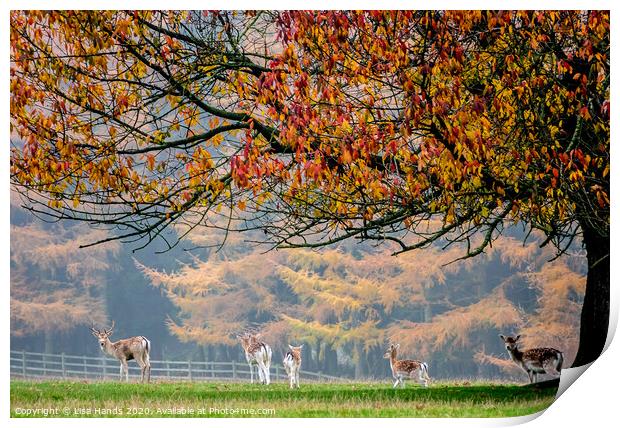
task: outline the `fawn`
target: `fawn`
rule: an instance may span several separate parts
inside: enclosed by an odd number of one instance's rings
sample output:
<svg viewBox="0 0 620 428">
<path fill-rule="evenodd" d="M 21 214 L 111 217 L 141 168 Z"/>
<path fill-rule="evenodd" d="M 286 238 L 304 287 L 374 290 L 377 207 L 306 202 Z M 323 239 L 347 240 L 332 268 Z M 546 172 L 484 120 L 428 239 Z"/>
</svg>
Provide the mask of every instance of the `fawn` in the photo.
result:
<svg viewBox="0 0 620 428">
<path fill-rule="evenodd" d="M 290 388 L 292 389 L 295 385 L 299 389 L 299 373 L 302 360 L 301 359 L 301 351 L 304 344 L 296 347 L 289 345 L 289 351 L 287 351 L 284 357 L 283 362 L 284 367 L 289 377 Z"/>
<path fill-rule="evenodd" d="M 395 388 L 400 384 L 403 388 L 405 385 L 403 378 L 408 377 L 411 379 L 417 379 L 418 383 L 423 384 L 427 388 L 430 381 L 428 373 L 428 363 L 415 360 L 397 360 L 397 351 L 401 345 L 392 343 L 384 355 L 384 358 L 389 359 L 393 377 L 395 380 L 393 387 Z"/>
</svg>

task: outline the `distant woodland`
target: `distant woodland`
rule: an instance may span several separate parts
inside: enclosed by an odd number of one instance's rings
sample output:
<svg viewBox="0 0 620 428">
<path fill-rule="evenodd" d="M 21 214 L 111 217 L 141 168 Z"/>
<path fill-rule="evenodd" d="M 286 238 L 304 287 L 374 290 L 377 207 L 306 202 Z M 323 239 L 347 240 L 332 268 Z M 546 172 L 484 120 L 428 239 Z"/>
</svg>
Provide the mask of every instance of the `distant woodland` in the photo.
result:
<svg viewBox="0 0 620 428">
<path fill-rule="evenodd" d="M 554 250 L 539 246 L 541 237 L 530 236 L 525 243 L 518 225 L 505 232 L 483 256 L 456 262 L 463 250 L 455 246 L 442 250 L 440 241 L 431 248 L 393 256 L 389 247 L 351 241 L 317 251 L 306 249 L 274 251 L 252 244 L 253 235 L 229 234 L 223 247 L 216 246 L 224 237 L 211 230 L 194 229 L 188 236 L 190 244 L 156 255 L 157 247 L 132 253 L 131 245 L 112 243 L 79 249 L 79 244 L 99 240 L 103 231 L 90 229 L 83 224 L 66 225 L 43 223 L 12 204 L 11 215 L 11 348 L 16 349 L 96 355 L 99 350 L 87 327 L 116 322 L 115 338 L 138 334 L 147 335 L 153 343 L 152 359 L 175 358 L 222 361 L 245 360 L 235 335 L 245 331 L 259 331 L 274 350 L 274 360 L 279 360 L 288 344 L 304 344 L 304 368 L 329 374 L 362 378 L 388 377 L 389 365 L 382 357 L 388 343 L 399 342 L 404 356 L 428 361 L 433 378 L 518 378 L 522 375 L 504 352 L 497 333 L 521 333 L 525 346 L 553 346 L 564 351 L 569 365 L 574 358 L 578 345 L 579 317 L 585 284 L 585 256 L 577 245 L 572 253 L 552 261 Z"/>
</svg>

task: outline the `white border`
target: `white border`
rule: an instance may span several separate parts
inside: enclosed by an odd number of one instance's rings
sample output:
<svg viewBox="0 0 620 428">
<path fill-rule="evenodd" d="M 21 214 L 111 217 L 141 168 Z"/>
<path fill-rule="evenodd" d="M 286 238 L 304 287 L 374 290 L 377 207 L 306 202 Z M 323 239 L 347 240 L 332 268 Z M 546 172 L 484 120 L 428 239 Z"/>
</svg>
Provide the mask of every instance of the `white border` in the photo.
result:
<svg viewBox="0 0 620 428">
<path fill-rule="evenodd" d="M 429 426 L 509 426 L 528 422 L 531 427 L 563 426 L 609 426 L 609 422 L 617 419 L 616 385 L 620 379 L 616 365 L 620 355 L 618 340 L 610 341 L 618 323 L 618 289 L 611 285 L 611 326 L 605 353 L 547 410 L 541 414 L 517 418 L 495 419 L 373 419 L 248 419 L 243 421 L 230 419 L 217 420 L 186 419 L 181 423 L 193 426 L 236 426 L 242 424 L 259 427 L 295 426 L 301 428 L 313 428 L 322 421 L 343 426 L 355 426 L 360 428 L 386 424 L 394 427 Z M 171 7 L 170 1 L 155 0 L 145 1 L 62 0 L 51 3 L 47 0 L 13 0 L 2 4 L 2 19 L 0 27 L 2 38 L 0 49 L 4 63 L 0 73 L 2 85 L 2 119 L 0 127 L 5 138 L 9 138 L 9 29 L 9 9 L 90 9 L 131 8 L 166 9 Z M 385 9 L 422 8 L 432 5 L 424 2 L 360 0 L 355 2 L 336 0 L 329 1 L 271 0 L 256 1 L 238 0 L 229 0 L 225 2 L 176 0 L 173 4 L 175 9 L 214 9 L 224 7 L 228 9 L 301 9 L 310 7 L 332 9 Z M 618 41 L 616 34 L 618 8 L 614 7 L 617 3 L 605 0 L 594 2 L 567 0 L 489 2 L 479 0 L 464 2 L 438 0 L 431 2 L 434 9 L 486 9 L 496 7 L 515 9 L 598 9 L 611 10 L 612 49 Z M 106 426 L 126 427 L 128 421 L 124 419 L 95 419 L 87 421 L 80 419 L 53 419 L 43 420 L 9 419 L 10 398 L 9 393 L 9 346 L 5 346 L 1 374 L 2 391 L 0 405 L 0 421 L 7 421 L 9 426 L 22 427 L 39 426 L 43 423 L 52 426 L 81 426 L 87 423 L 93 427 Z M 4 297 L 0 303 L 3 315 L 1 319 L 1 343 L 9 343 L 10 314 L 9 237 L 9 153 L 8 140 L 2 153 L 4 167 L 0 169 L 2 185 L 0 189 L 5 206 L 0 215 L 7 234 L 2 247 Z M 140 423 L 155 427 L 164 427 L 176 422 L 162 419 L 144 419 Z M 619 271 L 613 256 L 618 247 L 612 239 L 611 278 L 616 278 Z M 565 372 L 561 383 L 565 384 L 569 377 L 577 379 L 579 370 L 572 369 Z M 617 84 L 612 84 L 612 98 L 617 101 Z M 612 187 L 611 201 L 616 201 L 618 194 L 616 187 Z M 616 55 L 612 53 L 612 69 L 616 72 Z M 612 223 L 612 236 L 618 236 L 617 227 Z M 611 169 L 613 181 L 617 179 L 616 169 Z M 617 210 L 612 205 L 612 217 L 616 217 Z M 618 133 L 612 128 L 612 141 Z M 612 82 L 617 81 L 612 73 Z"/>
</svg>

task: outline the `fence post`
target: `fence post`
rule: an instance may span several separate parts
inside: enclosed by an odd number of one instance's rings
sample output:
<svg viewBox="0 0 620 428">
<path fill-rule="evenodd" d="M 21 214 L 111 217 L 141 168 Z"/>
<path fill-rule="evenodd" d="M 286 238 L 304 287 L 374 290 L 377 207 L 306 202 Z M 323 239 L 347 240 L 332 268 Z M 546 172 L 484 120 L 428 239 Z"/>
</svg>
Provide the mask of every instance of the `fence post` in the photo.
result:
<svg viewBox="0 0 620 428">
<path fill-rule="evenodd" d="M 236 364 L 234 360 L 232 362 L 232 375 L 233 379 L 236 379 Z"/>
<path fill-rule="evenodd" d="M 189 380 L 191 381 L 193 380 L 192 373 L 192 363 L 191 358 L 188 362 L 188 372 Z"/>
<path fill-rule="evenodd" d="M 26 358 L 25 351 L 22 351 L 22 374 L 25 379 L 27 375 L 26 370 Z"/>
<path fill-rule="evenodd" d="M 66 377 L 65 359 L 65 352 L 61 353 L 61 362 L 62 376 L 64 380 Z"/>
</svg>

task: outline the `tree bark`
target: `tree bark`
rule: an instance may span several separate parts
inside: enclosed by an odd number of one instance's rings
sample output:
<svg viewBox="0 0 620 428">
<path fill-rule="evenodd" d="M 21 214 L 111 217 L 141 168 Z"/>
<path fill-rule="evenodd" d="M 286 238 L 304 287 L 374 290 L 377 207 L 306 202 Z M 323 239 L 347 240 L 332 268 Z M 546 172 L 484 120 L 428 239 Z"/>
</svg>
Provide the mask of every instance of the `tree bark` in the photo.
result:
<svg viewBox="0 0 620 428">
<path fill-rule="evenodd" d="M 46 329 L 44 332 L 44 352 L 47 354 L 52 354 L 54 351 L 54 334 L 52 330 Z"/>
<path fill-rule="evenodd" d="M 338 375 L 338 371 L 337 354 L 336 350 L 332 348 L 332 346 L 325 342 L 323 368 L 323 372 L 334 375 Z"/>
<path fill-rule="evenodd" d="M 586 287 L 581 316 L 580 336 L 578 352 L 572 366 L 577 367 L 590 363 L 598 357 L 603 350 L 608 332 L 610 308 L 610 240 L 609 235 L 582 222 L 581 227 L 583 234 L 583 239 L 587 254 L 588 268 Z"/>
</svg>

